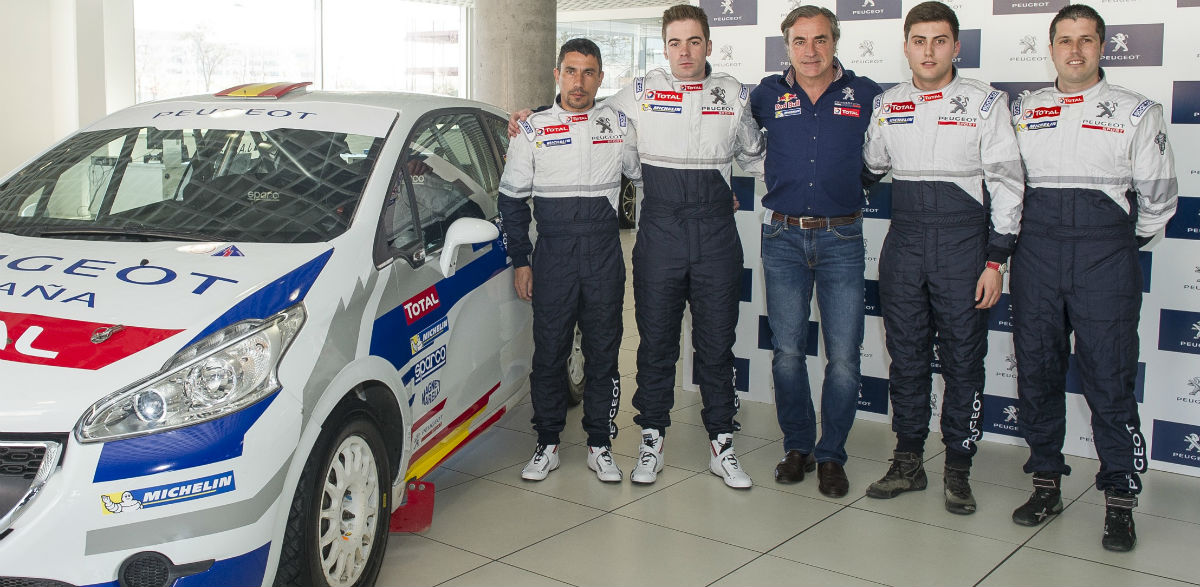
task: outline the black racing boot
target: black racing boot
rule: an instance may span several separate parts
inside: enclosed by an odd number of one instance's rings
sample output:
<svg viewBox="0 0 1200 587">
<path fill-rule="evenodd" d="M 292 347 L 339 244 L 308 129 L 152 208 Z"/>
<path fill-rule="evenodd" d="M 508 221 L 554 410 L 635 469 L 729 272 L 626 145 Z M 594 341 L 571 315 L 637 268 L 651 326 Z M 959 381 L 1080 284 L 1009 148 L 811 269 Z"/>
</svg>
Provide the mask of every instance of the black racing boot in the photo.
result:
<svg viewBox="0 0 1200 587">
<path fill-rule="evenodd" d="M 873 498 L 888 499 L 908 491 L 924 490 L 927 486 L 927 477 L 923 467 L 921 454 L 896 451 L 890 467 L 884 477 L 870 485 L 866 491 L 866 495 Z"/>
<path fill-rule="evenodd" d="M 1106 512 L 1102 545 L 1107 550 L 1121 552 L 1126 552 L 1132 550 L 1136 543 L 1136 537 L 1132 509 L 1137 506 L 1137 498 L 1134 494 L 1124 491 L 1109 488 L 1105 493 L 1106 501 Z"/>
<path fill-rule="evenodd" d="M 963 515 L 973 514 L 976 510 L 976 502 L 969 484 L 969 467 L 955 467 L 947 464 L 944 469 L 944 481 L 945 507 L 948 512 Z"/>
<path fill-rule="evenodd" d="M 1062 475 L 1049 473 L 1035 473 L 1033 477 L 1034 492 L 1027 502 L 1015 510 L 1012 515 L 1013 521 L 1017 524 L 1025 526 L 1035 526 L 1040 524 L 1051 515 L 1060 513 L 1063 509 L 1060 485 Z"/>
</svg>

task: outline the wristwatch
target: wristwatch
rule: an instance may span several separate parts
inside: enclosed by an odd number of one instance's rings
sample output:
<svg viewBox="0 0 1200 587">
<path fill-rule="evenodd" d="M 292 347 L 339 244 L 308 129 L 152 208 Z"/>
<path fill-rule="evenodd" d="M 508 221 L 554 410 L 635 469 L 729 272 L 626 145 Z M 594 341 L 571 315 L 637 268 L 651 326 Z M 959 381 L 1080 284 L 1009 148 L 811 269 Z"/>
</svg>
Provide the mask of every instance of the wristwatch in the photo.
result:
<svg viewBox="0 0 1200 587">
<path fill-rule="evenodd" d="M 1008 266 L 1007 262 L 1003 263 L 999 263 L 990 261 L 986 261 L 986 268 L 996 270 L 1002 277 L 1008 270 Z"/>
</svg>

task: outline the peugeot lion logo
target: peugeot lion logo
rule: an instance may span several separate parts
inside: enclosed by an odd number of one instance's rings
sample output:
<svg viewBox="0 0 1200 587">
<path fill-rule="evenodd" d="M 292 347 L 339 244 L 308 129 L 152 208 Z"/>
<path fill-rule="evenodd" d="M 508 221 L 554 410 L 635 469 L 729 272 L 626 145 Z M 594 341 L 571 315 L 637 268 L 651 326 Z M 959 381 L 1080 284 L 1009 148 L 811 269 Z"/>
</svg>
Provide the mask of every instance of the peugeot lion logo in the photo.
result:
<svg viewBox="0 0 1200 587">
<path fill-rule="evenodd" d="M 730 45 L 725 45 L 720 48 L 722 55 L 722 60 L 726 61 L 730 61 L 734 59 L 733 52 L 733 47 Z"/>
<path fill-rule="evenodd" d="M 1186 451 L 1189 452 L 1195 451 L 1200 453 L 1200 434 L 1192 433 L 1193 434 L 1185 435 L 1184 440 L 1189 443 Z"/>
<path fill-rule="evenodd" d="M 1016 405 L 1010 405 L 1005 407 L 1004 411 L 1005 419 L 1005 423 L 1018 423 L 1018 409 Z"/>
<path fill-rule="evenodd" d="M 1018 41 L 1022 47 L 1021 54 L 1032 53 L 1037 53 L 1037 39 L 1032 35 L 1025 35 Z"/>
<path fill-rule="evenodd" d="M 725 97 L 725 92 L 724 88 L 718 87 L 711 89 L 710 94 L 714 97 L 712 102 L 714 105 L 719 104 L 726 104 Z"/>
<path fill-rule="evenodd" d="M 1194 377 L 1187 382 L 1192 388 L 1188 395 L 1197 395 L 1200 391 L 1200 376 Z"/>
<path fill-rule="evenodd" d="M 864 0 L 862 6 L 863 7 L 873 7 L 876 5 L 874 0 Z"/>
<path fill-rule="evenodd" d="M 1099 117 L 1104 117 L 1113 118 L 1115 111 L 1118 107 L 1118 103 L 1114 101 L 1106 101 L 1095 104 L 1100 111 L 1097 115 Z"/>
<path fill-rule="evenodd" d="M 1163 131 L 1159 131 L 1155 136 L 1154 143 L 1158 146 L 1160 151 L 1160 155 L 1165 155 L 1165 151 L 1167 146 L 1167 135 Z M 1196 271 L 1200 271 L 1199 267 Z"/>
<path fill-rule="evenodd" d="M 969 98 L 965 96 L 956 96 L 950 99 L 954 107 L 949 114 L 961 113 L 965 113 Z"/>
<path fill-rule="evenodd" d="M 1200 320 L 1192 325 L 1192 328 L 1195 332 L 1194 339 L 1200 339 Z"/>
<path fill-rule="evenodd" d="M 849 87 L 845 87 L 842 91 L 843 95 L 843 100 L 848 101 L 854 101 L 854 89 Z"/>
<path fill-rule="evenodd" d="M 863 40 L 858 46 L 860 53 L 860 57 L 863 57 L 874 56 L 873 50 L 874 48 L 874 44 L 872 40 Z"/>
<path fill-rule="evenodd" d="M 734 11 L 732 5 L 733 0 L 722 0 L 722 14 L 732 14 Z"/>
<path fill-rule="evenodd" d="M 1014 354 L 1010 354 L 1006 356 L 1006 360 L 1008 364 L 1007 371 L 1014 371 L 1017 367 L 1017 361 Z"/>
<path fill-rule="evenodd" d="M 1125 52 L 1129 52 L 1129 48 L 1127 44 L 1129 37 L 1124 33 L 1116 33 L 1109 41 L 1114 44 L 1113 52 L 1117 52 L 1121 51 Z"/>
<path fill-rule="evenodd" d="M 606 117 L 600 117 L 596 119 L 597 124 L 600 125 L 602 134 L 609 134 L 613 132 L 611 125 L 611 121 Z"/>
</svg>

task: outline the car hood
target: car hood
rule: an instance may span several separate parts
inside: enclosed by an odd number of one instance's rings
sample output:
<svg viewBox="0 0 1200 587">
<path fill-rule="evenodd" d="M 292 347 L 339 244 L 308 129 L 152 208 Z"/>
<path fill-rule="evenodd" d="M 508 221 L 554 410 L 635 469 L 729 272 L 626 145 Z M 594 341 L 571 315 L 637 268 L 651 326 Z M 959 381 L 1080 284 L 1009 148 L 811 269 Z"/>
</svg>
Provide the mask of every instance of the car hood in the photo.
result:
<svg viewBox="0 0 1200 587">
<path fill-rule="evenodd" d="M 269 316 L 303 299 L 334 251 L 329 243 L 298 244 L 160 243 L 105 242 L 19 237 L 0 233 L 0 395 L 0 430 L 7 432 L 59 432 L 71 429 L 85 410 L 100 398 L 159 371 L 171 357 L 195 341 L 238 321 Z"/>
</svg>

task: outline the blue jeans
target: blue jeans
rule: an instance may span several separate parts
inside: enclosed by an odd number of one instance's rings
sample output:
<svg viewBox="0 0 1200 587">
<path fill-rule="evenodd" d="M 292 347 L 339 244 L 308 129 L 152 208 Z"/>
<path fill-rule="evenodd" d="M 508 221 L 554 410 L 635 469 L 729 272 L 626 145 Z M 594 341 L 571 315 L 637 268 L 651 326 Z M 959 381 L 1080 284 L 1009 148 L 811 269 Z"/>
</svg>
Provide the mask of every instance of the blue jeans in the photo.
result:
<svg viewBox="0 0 1200 587">
<path fill-rule="evenodd" d="M 860 352 L 864 331 L 864 292 L 865 248 L 862 236 L 862 221 L 860 217 L 854 224 L 829 228 L 805 229 L 779 221 L 762 225 L 761 253 L 766 287 L 767 311 L 774 349 L 772 368 L 778 419 L 784 435 L 784 449 L 814 454 L 818 462 L 836 462 L 844 465 L 847 459 L 844 446 L 855 417 L 861 383 Z M 810 308 L 814 282 L 821 315 L 821 327 L 827 361 L 821 399 L 821 440 L 816 444 L 815 416 L 805 355 L 808 342 Z"/>
</svg>

